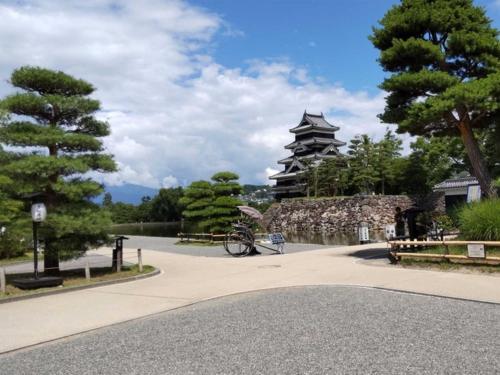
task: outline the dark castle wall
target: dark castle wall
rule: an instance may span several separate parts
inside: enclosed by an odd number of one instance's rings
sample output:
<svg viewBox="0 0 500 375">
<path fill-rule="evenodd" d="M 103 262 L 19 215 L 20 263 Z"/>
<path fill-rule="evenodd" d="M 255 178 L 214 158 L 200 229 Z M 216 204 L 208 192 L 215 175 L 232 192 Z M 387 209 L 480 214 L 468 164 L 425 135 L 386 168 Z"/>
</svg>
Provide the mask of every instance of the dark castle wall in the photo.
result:
<svg viewBox="0 0 500 375">
<path fill-rule="evenodd" d="M 269 231 L 287 231 L 332 232 L 352 232 L 357 230 L 359 223 L 367 222 L 371 230 L 383 230 L 385 225 L 393 223 L 395 207 L 400 207 L 404 210 L 414 206 L 430 211 L 444 213 L 444 194 L 432 194 L 426 197 L 390 196 L 359 196 L 316 199 L 284 199 L 281 203 L 273 205 L 264 215 L 264 221 Z"/>
</svg>

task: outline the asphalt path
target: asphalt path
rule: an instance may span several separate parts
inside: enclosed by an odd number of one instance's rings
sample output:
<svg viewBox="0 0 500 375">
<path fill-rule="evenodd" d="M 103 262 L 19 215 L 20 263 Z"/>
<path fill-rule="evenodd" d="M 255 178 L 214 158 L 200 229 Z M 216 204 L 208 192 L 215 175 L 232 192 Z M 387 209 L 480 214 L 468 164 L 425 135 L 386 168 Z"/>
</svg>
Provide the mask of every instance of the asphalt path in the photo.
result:
<svg viewBox="0 0 500 375">
<path fill-rule="evenodd" d="M 129 239 L 124 241 L 124 247 L 134 249 L 138 248 L 169 252 L 172 253 L 183 254 L 196 256 L 217 257 L 232 257 L 224 249 L 222 245 L 209 246 L 184 244 L 180 245 L 176 245 L 178 238 L 164 237 L 129 236 L 128 236 Z M 331 245 L 308 244 L 292 243 L 286 243 L 284 249 L 285 253 L 291 253 L 336 247 Z M 264 256 L 277 254 L 272 251 L 258 247 L 257 248 Z M 267 246 L 272 247 L 269 243 Z"/>
<path fill-rule="evenodd" d="M 500 305 L 482 303 L 364 288 L 335 286 L 301 287 L 254 292 L 216 299 L 31 348 L 0 356 L 0 373 L 5 374 L 235 374 L 400 374 L 494 374 L 500 367 Z"/>
</svg>

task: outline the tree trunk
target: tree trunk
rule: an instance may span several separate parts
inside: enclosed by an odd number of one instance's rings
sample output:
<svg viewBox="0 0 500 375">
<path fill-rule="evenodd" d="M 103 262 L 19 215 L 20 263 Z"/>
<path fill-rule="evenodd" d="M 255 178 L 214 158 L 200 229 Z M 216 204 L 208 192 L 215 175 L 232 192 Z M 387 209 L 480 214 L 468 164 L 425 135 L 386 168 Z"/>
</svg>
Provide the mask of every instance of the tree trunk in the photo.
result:
<svg viewBox="0 0 500 375">
<path fill-rule="evenodd" d="M 458 126 L 463 143 L 473 170 L 474 176 L 478 179 L 482 192 L 486 197 L 491 198 L 497 197 L 496 189 L 493 185 L 490 175 L 484 164 L 478 144 L 468 121 L 462 121 Z"/>
<path fill-rule="evenodd" d="M 59 263 L 59 255 L 57 250 L 53 249 L 46 245 L 44 253 L 44 274 L 50 276 L 59 276 L 60 274 Z"/>
</svg>

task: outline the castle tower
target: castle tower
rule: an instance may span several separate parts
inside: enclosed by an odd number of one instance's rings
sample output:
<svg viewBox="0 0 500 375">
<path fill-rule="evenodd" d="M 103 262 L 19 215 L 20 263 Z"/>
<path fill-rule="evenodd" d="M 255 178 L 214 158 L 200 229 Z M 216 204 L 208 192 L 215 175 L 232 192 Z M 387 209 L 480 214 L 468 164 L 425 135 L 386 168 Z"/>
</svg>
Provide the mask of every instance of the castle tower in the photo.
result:
<svg viewBox="0 0 500 375">
<path fill-rule="evenodd" d="M 295 141 L 285 146 L 285 149 L 291 150 L 293 155 L 277 162 L 284 165 L 284 171 L 269 177 L 276 180 L 276 185 L 273 189 L 276 199 L 297 197 L 305 195 L 305 183 L 301 182 L 301 173 L 304 173 L 307 164 L 312 163 L 318 165 L 324 159 L 337 157 L 340 153 L 338 147 L 346 145 L 346 143 L 336 139 L 334 133 L 340 129 L 326 121 L 323 114 L 319 115 L 309 114 L 305 111 L 299 125 L 289 130 L 290 132 L 295 134 Z"/>
</svg>

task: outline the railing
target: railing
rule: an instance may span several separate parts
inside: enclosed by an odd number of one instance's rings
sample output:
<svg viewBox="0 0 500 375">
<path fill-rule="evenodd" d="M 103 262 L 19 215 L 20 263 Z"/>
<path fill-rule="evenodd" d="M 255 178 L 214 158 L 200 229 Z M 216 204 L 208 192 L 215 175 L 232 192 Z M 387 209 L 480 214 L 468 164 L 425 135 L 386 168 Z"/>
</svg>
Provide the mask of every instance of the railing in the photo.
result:
<svg viewBox="0 0 500 375">
<path fill-rule="evenodd" d="M 224 234 L 202 233 L 178 233 L 177 236 L 179 238 L 179 242 L 183 242 L 187 243 L 191 242 L 216 243 L 222 244 L 226 235 Z M 257 238 L 261 237 L 266 235 L 263 233 L 256 233 L 253 235 Z"/>
<path fill-rule="evenodd" d="M 500 241 L 468 241 L 446 240 L 439 241 L 433 240 L 429 241 L 415 240 L 407 240 L 403 241 L 399 240 L 389 240 L 388 245 L 390 246 L 389 257 L 394 264 L 400 261 L 404 258 L 423 259 L 444 260 L 451 261 L 451 260 L 477 263 L 496 264 L 500 264 L 500 257 L 492 256 L 487 256 L 487 247 L 500 247 Z M 483 245 L 484 256 L 475 256 L 454 254 L 450 254 L 449 247 L 452 246 L 465 246 L 469 247 L 469 245 Z M 444 246 L 444 252 L 440 254 L 436 253 L 426 253 L 408 252 L 433 246 Z"/>
<path fill-rule="evenodd" d="M 91 280 L 93 271 L 95 272 L 101 268 L 111 267 L 116 272 L 121 272 L 124 265 L 129 266 L 138 265 L 139 272 L 143 272 L 142 252 L 142 249 L 132 250 L 123 251 L 123 254 L 118 256 L 118 260 L 115 265 L 111 256 L 96 254 L 87 254 L 78 259 L 61 262 L 60 268 L 44 268 L 39 264 L 40 273 L 50 270 L 57 269 L 63 272 L 68 271 L 74 271 L 83 270 L 87 281 Z M 33 275 L 33 261 L 19 261 L 0 266 L 0 292 L 5 293 L 8 280 L 17 276 L 24 277 Z"/>
</svg>

